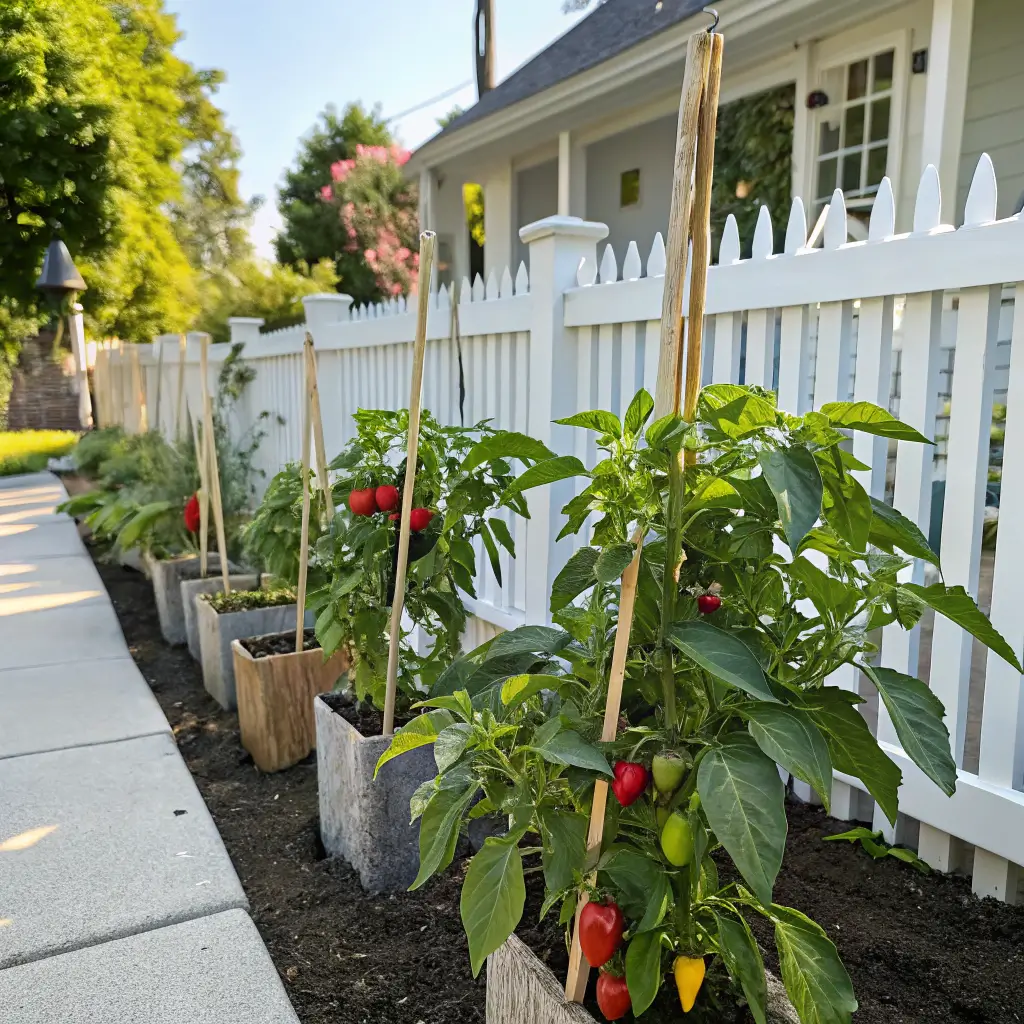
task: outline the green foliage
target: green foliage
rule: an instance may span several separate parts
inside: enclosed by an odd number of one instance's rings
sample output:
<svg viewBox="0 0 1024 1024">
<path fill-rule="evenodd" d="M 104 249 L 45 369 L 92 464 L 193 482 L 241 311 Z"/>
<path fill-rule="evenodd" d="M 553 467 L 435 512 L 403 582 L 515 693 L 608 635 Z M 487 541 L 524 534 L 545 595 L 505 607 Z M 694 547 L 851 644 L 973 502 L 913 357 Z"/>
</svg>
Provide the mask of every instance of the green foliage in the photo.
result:
<svg viewBox="0 0 1024 1024">
<path fill-rule="evenodd" d="M 418 795 L 418 807 L 443 809 L 444 842 L 456 827 L 451 818 L 483 793 L 471 813 L 509 816 L 508 836 L 494 840 L 482 867 L 467 874 L 463 914 L 474 971 L 520 922 L 519 877 L 539 857 L 546 884 L 545 913 L 559 907 L 560 922 L 571 922 L 581 889 L 616 901 L 627 919 L 626 977 L 636 1012 L 650 1006 L 676 955 L 711 958 L 699 1006 L 724 1006 L 742 990 L 756 1020 L 764 1021 L 764 965 L 745 918 L 758 914 L 773 925 L 783 982 L 803 1024 L 848 1024 L 857 1005 L 848 975 L 824 931 L 798 911 L 773 903 L 773 888 L 785 851 L 787 824 L 778 763 L 819 790 L 827 805 L 834 770 L 859 778 L 893 822 L 902 774 L 868 730 L 856 694 L 827 684 L 831 674 L 844 665 L 864 670 L 891 714 L 907 756 L 949 794 L 957 781 L 941 704 L 922 681 L 877 666 L 868 628 L 891 621 L 912 627 L 927 603 L 1016 665 L 1013 653 L 961 588 L 919 587 L 899 581 L 909 555 L 934 556 L 915 527 L 862 494 L 842 445 L 850 428 L 916 440 L 909 428 L 875 407 L 839 403 L 798 419 L 776 409 L 773 395 L 760 389 L 721 385 L 702 390 L 695 424 L 671 415 L 648 425 L 654 402 L 641 392 L 622 420 L 604 411 L 583 412 L 562 422 L 597 433 L 599 458 L 592 471 L 562 456 L 538 462 L 507 488 L 505 497 L 517 501 L 529 487 L 576 474 L 584 485 L 564 509 L 567 535 L 593 522 L 592 540 L 574 555 L 553 583 L 554 628 L 531 626 L 502 635 L 451 664 L 424 704 L 450 717 L 429 735 L 413 721 L 406 729 L 435 748 L 439 777 Z M 580 833 L 551 822 L 587 822 L 596 785 L 616 759 L 650 764 L 665 752 L 681 767 L 670 793 L 652 788 L 627 808 L 609 797 L 602 848 L 588 855 Z M 618 575 L 637 551 L 636 536 L 643 538 L 617 737 L 600 743 L 619 600 Z M 692 840 L 692 854 L 669 858 L 662 848 L 661 822 L 672 813 Z M 440 816 L 423 813 L 420 848 L 438 834 Z M 715 854 L 731 859 L 740 881 L 720 882 Z M 440 856 L 421 863 L 419 885 L 449 861 Z M 698 597 L 719 596 L 722 604 L 702 617 Z M 385 758 L 402 753 L 400 736 Z"/>
<path fill-rule="evenodd" d="M 275 582 L 272 585 L 249 591 L 232 591 L 229 595 L 223 592 L 199 595 L 200 599 L 207 601 L 218 614 L 226 614 L 257 609 L 290 605 L 296 603 L 296 594 L 293 588 L 282 586 Z"/>
<path fill-rule="evenodd" d="M 932 868 L 913 851 L 907 848 L 891 845 L 885 841 L 881 830 L 874 832 L 867 828 L 858 827 L 843 833 L 825 837 L 825 841 L 846 841 L 859 844 L 875 860 L 891 856 L 906 863 L 924 875 L 930 875 Z"/>
<path fill-rule="evenodd" d="M 78 437 L 76 433 L 68 431 L 46 430 L 26 430 L 16 432 L 0 433 L 0 476 L 37 472 L 45 469 L 50 458 L 58 457 L 68 453 L 76 444 Z"/>
<path fill-rule="evenodd" d="M 286 172 L 278 203 L 284 226 L 274 241 L 278 261 L 300 271 L 302 266 L 313 267 L 326 258 L 334 263 L 340 287 L 358 303 L 379 299 L 373 274 L 361 253 L 347 250 L 350 238 L 334 206 L 324 202 L 320 190 L 332 180 L 331 167 L 339 162 L 355 158 L 357 145 L 388 146 L 393 141 L 390 132 L 377 109 L 367 112 L 359 103 L 347 105 L 341 114 L 332 106 L 327 107 L 310 133 L 301 141 L 294 167 Z"/>
</svg>

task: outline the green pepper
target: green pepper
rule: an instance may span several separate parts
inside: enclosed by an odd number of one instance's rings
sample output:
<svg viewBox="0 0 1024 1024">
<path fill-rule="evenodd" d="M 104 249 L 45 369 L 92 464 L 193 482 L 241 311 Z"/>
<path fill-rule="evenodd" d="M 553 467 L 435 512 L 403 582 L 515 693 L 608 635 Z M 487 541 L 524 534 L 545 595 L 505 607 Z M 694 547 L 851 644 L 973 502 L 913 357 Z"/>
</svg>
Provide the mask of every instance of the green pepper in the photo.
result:
<svg viewBox="0 0 1024 1024">
<path fill-rule="evenodd" d="M 669 863 L 676 867 L 684 867 L 692 861 L 694 849 L 692 833 L 687 818 L 681 813 L 677 811 L 672 813 L 663 827 L 661 835 L 661 847 L 664 854 Z"/>
</svg>

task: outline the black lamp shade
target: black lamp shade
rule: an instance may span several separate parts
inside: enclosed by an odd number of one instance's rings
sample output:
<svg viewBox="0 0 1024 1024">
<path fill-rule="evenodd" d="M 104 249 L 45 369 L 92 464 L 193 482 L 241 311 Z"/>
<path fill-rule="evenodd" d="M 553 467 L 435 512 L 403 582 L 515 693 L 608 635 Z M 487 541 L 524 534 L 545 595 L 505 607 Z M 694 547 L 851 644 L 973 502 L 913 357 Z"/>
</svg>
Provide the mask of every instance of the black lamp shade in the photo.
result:
<svg viewBox="0 0 1024 1024">
<path fill-rule="evenodd" d="M 41 290 L 59 293 L 82 292 L 86 290 L 87 286 L 74 264 L 66 246 L 60 239 L 55 238 L 49 245 L 45 255 L 41 274 L 36 282 L 36 287 Z"/>
</svg>

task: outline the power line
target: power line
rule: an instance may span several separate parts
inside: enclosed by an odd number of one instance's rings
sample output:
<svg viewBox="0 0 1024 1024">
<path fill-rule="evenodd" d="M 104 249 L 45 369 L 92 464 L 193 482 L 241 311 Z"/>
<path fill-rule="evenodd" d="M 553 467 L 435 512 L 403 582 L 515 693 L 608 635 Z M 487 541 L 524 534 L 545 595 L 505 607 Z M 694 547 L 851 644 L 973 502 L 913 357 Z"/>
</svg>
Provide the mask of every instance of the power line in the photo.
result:
<svg viewBox="0 0 1024 1024">
<path fill-rule="evenodd" d="M 385 118 L 385 123 L 389 123 L 403 118 L 409 115 L 432 105 L 457 93 L 473 84 L 473 79 L 470 79 L 435 96 L 415 106 L 396 114 Z"/>
</svg>

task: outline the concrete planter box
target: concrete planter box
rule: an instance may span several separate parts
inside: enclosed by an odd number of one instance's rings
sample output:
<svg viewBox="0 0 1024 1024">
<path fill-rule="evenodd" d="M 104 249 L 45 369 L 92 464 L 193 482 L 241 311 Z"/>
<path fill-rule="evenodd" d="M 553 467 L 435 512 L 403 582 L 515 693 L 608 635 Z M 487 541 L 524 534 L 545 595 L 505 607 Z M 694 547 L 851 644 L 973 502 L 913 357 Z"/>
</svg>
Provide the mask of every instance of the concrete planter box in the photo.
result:
<svg viewBox="0 0 1024 1024">
<path fill-rule="evenodd" d="M 255 657 L 236 639 L 232 644 L 241 743 L 252 756 L 257 767 L 264 772 L 275 772 L 288 768 L 305 758 L 316 746 L 316 729 L 314 715 L 314 698 L 321 693 L 331 691 L 350 665 L 346 650 L 338 650 L 326 663 L 321 648 L 295 653 Z M 294 640 L 294 631 L 283 634 Z"/>
<path fill-rule="evenodd" d="M 222 592 L 223 582 L 220 575 L 200 579 L 183 579 L 180 584 L 181 603 L 183 607 L 187 646 L 194 660 L 201 661 L 201 655 L 196 607 L 196 598 L 201 594 L 212 594 Z M 255 590 L 259 588 L 259 574 L 234 574 L 229 577 L 233 591 Z"/>
<path fill-rule="evenodd" d="M 193 579 L 200 575 L 200 558 L 196 555 L 187 555 L 169 559 L 159 559 L 146 552 L 142 557 L 146 573 L 152 582 L 162 636 L 169 645 L 178 646 L 185 644 L 187 639 L 185 617 L 181 591 L 181 582 L 186 579 Z M 218 555 L 212 553 L 208 559 L 208 572 L 212 576 L 220 572 L 220 560 Z"/>
<path fill-rule="evenodd" d="M 284 631 L 295 626 L 297 609 L 293 604 L 219 614 L 208 601 L 198 598 L 195 603 L 200 643 L 200 656 L 205 688 L 224 710 L 234 710 L 237 705 L 233 660 L 232 641 Z M 313 625 L 313 614 L 307 611 L 306 626 Z"/>
<path fill-rule="evenodd" d="M 419 868 L 418 824 L 410 824 L 409 802 L 417 787 L 437 774 L 432 745 L 419 748 L 387 762 L 374 782 L 373 775 L 377 761 L 390 744 L 390 739 L 382 736 L 364 737 L 345 719 L 320 698 L 314 699 L 316 730 L 319 803 L 322 841 L 329 856 L 341 856 L 358 872 L 363 886 L 369 892 L 403 892 L 414 880 Z"/>
<path fill-rule="evenodd" d="M 487 960 L 486 1024 L 597 1024 L 596 1020 L 582 1005 L 565 1002 L 564 979 L 560 979 L 514 934 Z M 768 995 L 766 1014 L 769 1024 L 799 1024 L 799 1020 L 785 993 L 781 981 L 769 973 L 767 977 Z"/>
</svg>

